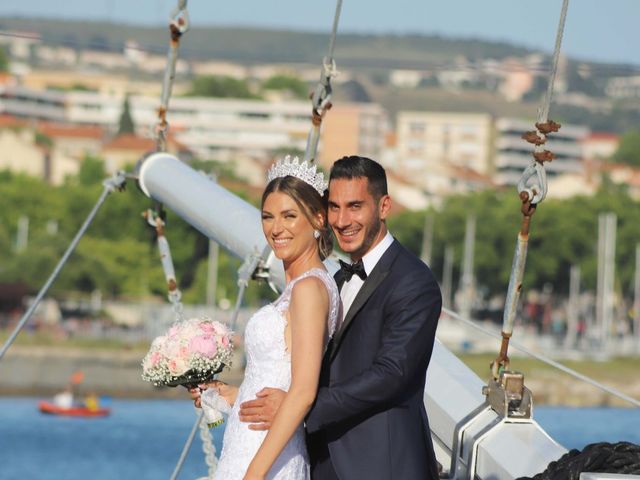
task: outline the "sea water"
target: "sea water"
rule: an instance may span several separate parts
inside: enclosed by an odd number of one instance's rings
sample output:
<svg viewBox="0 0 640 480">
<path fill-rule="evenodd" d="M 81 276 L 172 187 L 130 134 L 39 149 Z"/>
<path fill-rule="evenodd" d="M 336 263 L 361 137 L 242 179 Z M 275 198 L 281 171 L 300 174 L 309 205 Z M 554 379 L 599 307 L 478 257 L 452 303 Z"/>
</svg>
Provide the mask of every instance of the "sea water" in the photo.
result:
<svg viewBox="0 0 640 480">
<path fill-rule="evenodd" d="M 196 418 L 196 411 L 189 400 L 113 400 L 110 404 L 112 414 L 104 418 L 74 418 L 46 415 L 38 412 L 38 398 L 0 398 L 0 480 L 148 480 L 170 479 Z M 616 442 L 626 440 L 640 445 L 640 409 L 536 407 L 535 418 L 550 435 L 567 448 L 582 448 L 587 444 L 601 441 Z M 199 430 L 177 479 L 191 480 L 208 475 Z M 223 426 L 211 430 L 216 448 L 219 454 L 223 431 Z"/>
</svg>

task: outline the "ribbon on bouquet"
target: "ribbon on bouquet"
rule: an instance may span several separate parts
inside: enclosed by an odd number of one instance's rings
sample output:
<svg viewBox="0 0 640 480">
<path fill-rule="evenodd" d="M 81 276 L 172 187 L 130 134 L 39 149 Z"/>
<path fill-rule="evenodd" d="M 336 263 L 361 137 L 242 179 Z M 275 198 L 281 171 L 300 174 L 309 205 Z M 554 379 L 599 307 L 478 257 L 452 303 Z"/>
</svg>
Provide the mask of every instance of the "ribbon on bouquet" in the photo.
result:
<svg viewBox="0 0 640 480">
<path fill-rule="evenodd" d="M 223 397 L 221 396 L 216 388 L 208 388 L 201 392 L 201 405 L 206 423 L 209 428 L 213 428 L 223 423 L 224 419 L 223 414 L 229 415 L 231 407 Z"/>
</svg>

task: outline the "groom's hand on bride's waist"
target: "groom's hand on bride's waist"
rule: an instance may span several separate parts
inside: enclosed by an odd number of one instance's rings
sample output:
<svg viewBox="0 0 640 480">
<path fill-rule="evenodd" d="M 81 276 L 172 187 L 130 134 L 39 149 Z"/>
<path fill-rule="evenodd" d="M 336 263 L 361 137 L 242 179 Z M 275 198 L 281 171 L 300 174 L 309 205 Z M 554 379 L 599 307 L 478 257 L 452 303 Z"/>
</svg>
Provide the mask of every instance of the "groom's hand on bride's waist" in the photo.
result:
<svg viewBox="0 0 640 480">
<path fill-rule="evenodd" d="M 286 394 L 287 393 L 279 389 L 271 388 L 267 387 L 258 392 L 255 399 L 244 402 L 240 405 L 239 416 L 240 420 L 246 423 L 250 423 L 249 428 L 253 430 L 269 430 L 276 413 Z"/>
</svg>

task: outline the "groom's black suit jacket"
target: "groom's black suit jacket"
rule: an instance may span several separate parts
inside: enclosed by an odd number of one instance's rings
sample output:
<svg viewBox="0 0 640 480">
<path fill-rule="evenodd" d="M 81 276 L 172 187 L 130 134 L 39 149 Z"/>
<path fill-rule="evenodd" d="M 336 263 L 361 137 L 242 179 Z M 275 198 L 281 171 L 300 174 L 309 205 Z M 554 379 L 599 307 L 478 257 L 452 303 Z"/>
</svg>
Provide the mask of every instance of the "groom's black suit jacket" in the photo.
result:
<svg viewBox="0 0 640 480">
<path fill-rule="evenodd" d="M 332 465 L 340 480 L 364 479 L 371 480 L 421 480 L 438 478 L 435 456 L 423 399 L 426 371 L 432 352 L 437 324 L 441 309 L 441 293 L 431 270 L 419 259 L 394 240 L 365 281 L 328 348 L 323 361 L 317 398 L 306 420 L 307 437 L 311 463 L 330 461 Z M 330 460 L 318 453 L 323 444 L 328 446 Z M 336 274 L 337 286 L 342 287 L 341 271 Z"/>
</svg>

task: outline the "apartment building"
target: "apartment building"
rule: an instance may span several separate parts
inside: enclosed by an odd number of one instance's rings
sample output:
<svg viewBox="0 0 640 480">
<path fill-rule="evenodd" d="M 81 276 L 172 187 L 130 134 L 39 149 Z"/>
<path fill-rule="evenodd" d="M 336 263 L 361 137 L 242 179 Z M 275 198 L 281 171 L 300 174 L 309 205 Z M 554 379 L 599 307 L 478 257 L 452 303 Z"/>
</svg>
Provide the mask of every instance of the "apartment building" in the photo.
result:
<svg viewBox="0 0 640 480">
<path fill-rule="evenodd" d="M 501 118 L 495 121 L 495 172 L 493 178 L 498 185 L 516 185 L 526 167 L 531 164 L 534 147 L 521 138 L 522 133 L 535 129 L 533 121 L 527 121 L 519 119 Z M 580 174 L 584 173 L 582 143 L 589 133 L 589 127 L 563 124 L 559 132 L 550 135 L 544 148 L 551 151 L 557 156 L 554 160 L 545 164 L 545 169 L 549 178 L 565 174 Z"/>
<path fill-rule="evenodd" d="M 269 102 L 265 101 L 190 97 L 173 97 L 167 117 L 171 129 L 178 141 L 184 144 L 200 158 L 227 161 L 238 155 L 265 157 L 274 150 L 281 149 L 304 150 L 310 125 L 310 103 L 306 101 Z M 66 92 L 37 90 L 13 86 L 2 86 L 0 90 L 0 112 L 22 118 L 101 126 L 115 134 L 125 98 L 122 94 L 75 91 Z M 131 113 L 139 135 L 149 136 L 157 121 L 157 112 L 160 102 L 159 98 L 139 95 L 130 97 Z"/>
<path fill-rule="evenodd" d="M 322 123 L 321 136 L 322 145 L 318 158 L 321 165 L 328 170 L 335 160 L 346 155 L 359 155 L 379 160 L 385 145 L 385 138 L 389 129 L 386 111 L 380 105 L 373 103 L 341 103 L 329 110 Z"/>
<path fill-rule="evenodd" d="M 404 111 L 398 113 L 396 130 L 397 134 L 396 141 L 398 157 L 397 168 L 412 176 L 428 175 L 434 166 L 450 163 L 458 166 L 470 168 L 485 175 L 490 170 L 490 142 L 492 126 L 492 119 L 489 114 L 426 112 Z"/>
<path fill-rule="evenodd" d="M 311 105 L 309 101 L 287 100 L 273 101 L 194 97 L 172 97 L 167 119 L 176 140 L 190 149 L 196 157 L 206 160 L 233 161 L 239 157 L 270 161 L 274 152 L 289 151 L 295 152 L 304 151 L 311 126 Z M 123 92 L 45 91 L 13 86 L 0 86 L 0 112 L 24 118 L 100 126 L 114 134 L 117 128 L 122 110 L 124 98 Z M 356 153 L 377 158 L 383 147 L 387 124 L 386 112 L 378 104 L 341 104 L 330 110 L 323 122 L 319 156 L 326 164 L 345 154 Z M 149 138 L 157 120 L 157 113 L 160 101 L 159 97 L 133 94 L 130 98 L 130 110 L 138 135 Z"/>
</svg>

